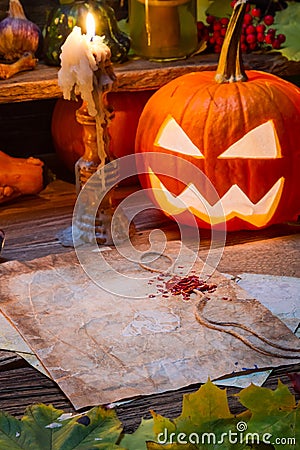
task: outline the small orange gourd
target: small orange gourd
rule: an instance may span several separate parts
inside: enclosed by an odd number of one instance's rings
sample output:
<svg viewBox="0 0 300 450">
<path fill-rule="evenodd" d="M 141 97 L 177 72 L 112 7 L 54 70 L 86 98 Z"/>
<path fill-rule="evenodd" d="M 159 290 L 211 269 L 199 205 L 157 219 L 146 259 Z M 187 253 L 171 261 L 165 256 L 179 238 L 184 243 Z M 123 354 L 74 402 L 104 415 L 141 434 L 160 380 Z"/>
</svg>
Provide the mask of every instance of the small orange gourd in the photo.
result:
<svg viewBox="0 0 300 450">
<path fill-rule="evenodd" d="M 18 158 L 10 156 L 0 150 L 0 205 L 23 195 L 34 195 L 39 193 L 43 188 L 43 162 L 39 159 L 33 157 L 25 158 Z"/>
</svg>

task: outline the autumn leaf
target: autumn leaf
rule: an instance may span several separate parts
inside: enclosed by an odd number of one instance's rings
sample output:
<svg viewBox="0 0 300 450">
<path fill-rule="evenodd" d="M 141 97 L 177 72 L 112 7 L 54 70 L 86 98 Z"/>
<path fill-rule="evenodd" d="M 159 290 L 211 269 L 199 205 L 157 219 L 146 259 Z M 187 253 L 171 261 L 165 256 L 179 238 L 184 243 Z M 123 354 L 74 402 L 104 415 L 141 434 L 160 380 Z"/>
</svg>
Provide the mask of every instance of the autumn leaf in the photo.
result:
<svg viewBox="0 0 300 450">
<path fill-rule="evenodd" d="M 69 450 L 74 449 L 79 450 L 104 449 L 109 450 L 122 449 L 116 445 L 121 432 L 121 423 L 116 416 L 115 412 L 101 407 L 96 407 L 84 414 L 69 418 L 65 420 L 60 420 L 64 411 L 58 410 L 51 406 L 41 405 L 33 405 L 27 409 L 25 415 L 20 421 L 4 413 L 0 413 L 0 449 L 19 450 L 59 450 Z"/>
<path fill-rule="evenodd" d="M 276 450 L 282 448 L 282 439 L 290 445 L 286 447 L 290 450 L 300 448 L 295 445 L 300 442 L 300 406 L 296 404 L 295 398 L 291 393 L 288 388 L 279 381 L 277 389 L 273 391 L 269 389 L 252 385 L 242 390 L 238 395 L 240 402 L 251 411 L 252 416 L 247 425 L 247 433 L 259 433 L 261 440 L 265 435 L 265 440 L 269 440 Z"/>
<path fill-rule="evenodd" d="M 141 424 L 135 432 L 131 434 L 125 434 L 121 441 L 122 446 L 126 448 L 126 450 L 147 450 L 146 441 L 151 441 L 155 440 L 155 436 L 153 428 L 153 419 L 147 419 L 149 420 L 142 419 Z"/>
<path fill-rule="evenodd" d="M 22 423 L 18 420 L 12 417 L 4 412 L 0 412 L 0 448 L 6 448 L 12 450 L 18 450 L 26 448 L 24 443 L 24 439 Z"/>
<path fill-rule="evenodd" d="M 213 0 L 207 10 L 206 9 L 206 14 L 214 16 L 218 18 L 226 17 L 230 17 L 232 13 L 231 1 L 229 0 Z"/>
<path fill-rule="evenodd" d="M 287 8 L 280 11 L 276 12 L 274 25 L 273 26 L 276 30 L 277 34 L 284 34 L 286 37 L 286 41 L 278 51 L 289 60 L 300 61 L 300 38 L 299 40 L 300 32 L 300 3 L 298 2 L 289 1 Z"/>
<path fill-rule="evenodd" d="M 277 389 L 274 391 L 268 388 L 260 387 L 253 384 L 246 388 L 241 390 L 237 396 L 242 404 L 252 411 L 252 414 L 255 411 L 265 411 L 266 409 L 270 411 L 275 412 L 283 410 L 290 410 L 296 406 L 296 402 L 295 398 L 289 390 L 288 386 L 279 381 Z"/>
<path fill-rule="evenodd" d="M 206 12 L 212 2 L 211 0 L 197 0 L 197 21 L 201 21 L 205 23 L 206 21 Z"/>
<path fill-rule="evenodd" d="M 185 428 L 186 431 L 187 424 L 192 425 L 193 429 L 201 429 L 207 426 L 207 422 L 213 422 L 220 419 L 230 419 L 234 417 L 230 412 L 227 399 L 226 389 L 221 389 L 210 381 L 201 386 L 197 392 L 184 395 L 183 400 L 182 412 L 180 416 L 174 420 L 175 425 L 177 429 Z"/>
</svg>

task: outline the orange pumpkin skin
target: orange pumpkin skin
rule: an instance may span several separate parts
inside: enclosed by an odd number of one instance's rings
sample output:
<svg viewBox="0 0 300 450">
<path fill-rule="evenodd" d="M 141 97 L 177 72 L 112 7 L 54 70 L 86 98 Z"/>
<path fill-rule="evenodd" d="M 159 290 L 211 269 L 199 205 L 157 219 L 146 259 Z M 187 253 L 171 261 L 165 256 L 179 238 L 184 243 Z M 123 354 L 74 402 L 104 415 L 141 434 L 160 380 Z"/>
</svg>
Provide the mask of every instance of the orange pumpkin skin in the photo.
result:
<svg viewBox="0 0 300 450">
<path fill-rule="evenodd" d="M 204 172 L 221 198 L 235 183 L 255 205 L 271 188 L 278 179 L 284 178 L 282 191 L 276 209 L 268 219 L 250 223 L 246 217 L 227 217 L 227 230 L 256 229 L 296 218 L 300 211 L 300 144 L 299 140 L 300 120 L 300 91 L 296 86 L 273 75 L 257 71 L 247 71 L 248 81 L 218 84 L 215 80 L 215 72 L 204 71 L 181 76 L 159 89 L 146 104 L 140 119 L 136 137 L 136 152 L 162 152 L 176 155 L 191 162 Z M 279 157 L 269 158 L 217 158 L 224 152 L 251 130 L 271 120 L 278 138 Z M 167 116 L 171 116 L 195 145 L 202 153 L 205 158 L 199 158 L 186 154 L 178 154 L 173 150 L 157 145 L 157 136 Z M 159 177 L 171 193 L 177 196 L 185 187 L 174 179 L 180 177 L 180 159 L 176 158 L 174 165 L 174 178 Z M 183 212 L 173 217 L 180 223 L 190 224 L 190 213 Z M 141 183 L 144 188 L 153 188 L 149 176 L 140 176 Z M 210 228 L 210 224 L 196 216 L 198 227 Z M 197 180 L 189 180 L 195 184 Z"/>
<path fill-rule="evenodd" d="M 53 112 L 51 126 L 51 131 L 53 146 L 59 158 L 67 169 L 71 172 L 74 172 L 74 168 L 76 161 L 84 154 L 83 135 L 83 131 L 82 126 L 76 120 L 75 112 L 81 105 L 82 101 L 71 101 L 60 99 L 56 103 Z"/>
<path fill-rule="evenodd" d="M 143 108 L 153 92 L 151 91 L 143 91 L 139 92 L 112 92 L 108 94 L 108 104 L 114 111 L 114 119 L 109 123 L 110 145 L 110 151 L 113 156 L 117 158 L 134 153 L 134 146 L 135 136 L 139 118 Z M 69 171 L 74 172 L 74 168 L 76 161 L 84 154 L 84 148 L 82 126 L 77 122 L 75 114 L 77 109 L 81 106 L 81 101 L 71 101 L 60 99 L 56 103 L 53 113 L 51 127 L 52 138 L 54 147 L 57 154 Z"/>
</svg>

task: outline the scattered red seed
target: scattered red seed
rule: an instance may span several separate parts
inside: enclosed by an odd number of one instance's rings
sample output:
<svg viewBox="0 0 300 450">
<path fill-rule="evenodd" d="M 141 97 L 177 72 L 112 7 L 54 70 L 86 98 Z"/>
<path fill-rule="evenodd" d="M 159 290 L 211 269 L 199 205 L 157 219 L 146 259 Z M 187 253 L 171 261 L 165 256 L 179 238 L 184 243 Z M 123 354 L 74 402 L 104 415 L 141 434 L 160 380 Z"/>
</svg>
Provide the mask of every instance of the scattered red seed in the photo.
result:
<svg viewBox="0 0 300 450">
<path fill-rule="evenodd" d="M 206 291 L 209 292 L 213 292 L 217 286 L 213 284 L 211 286 L 199 278 L 198 276 L 194 275 L 187 276 L 182 278 L 176 275 L 171 278 L 170 280 L 165 283 L 166 287 L 171 294 L 175 295 L 179 295 L 181 294 L 184 300 L 190 300 L 190 295 L 194 290 L 198 290 L 202 292 Z"/>
</svg>

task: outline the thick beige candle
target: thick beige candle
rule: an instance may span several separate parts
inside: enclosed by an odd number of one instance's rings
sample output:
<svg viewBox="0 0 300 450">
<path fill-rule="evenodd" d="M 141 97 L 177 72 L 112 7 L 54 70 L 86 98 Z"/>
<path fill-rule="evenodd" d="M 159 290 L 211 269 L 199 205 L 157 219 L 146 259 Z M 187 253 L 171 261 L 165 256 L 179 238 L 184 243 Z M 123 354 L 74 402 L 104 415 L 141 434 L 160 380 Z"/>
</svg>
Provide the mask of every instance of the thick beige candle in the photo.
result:
<svg viewBox="0 0 300 450">
<path fill-rule="evenodd" d="M 62 90 L 64 98 L 69 100 L 78 95 L 87 103 L 88 112 L 92 116 L 96 116 L 99 112 L 96 107 L 93 97 L 94 81 L 94 73 L 103 67 L 106 61 L 110 59 L 111 53 L 109 47 L 103 42 L 103 38 L 99 36 L 92 36 L 88 31 L 88 35 L 82 34 L 80 27 L 75 26 L 62 47 L 61 60 L 61 68 L 58 73 L 58 83 Z M 106 80 L 100 84 L 108 84 L 114 80 Z M 107 77 L 104 70 L 103 75 Z"/>
</svg>

